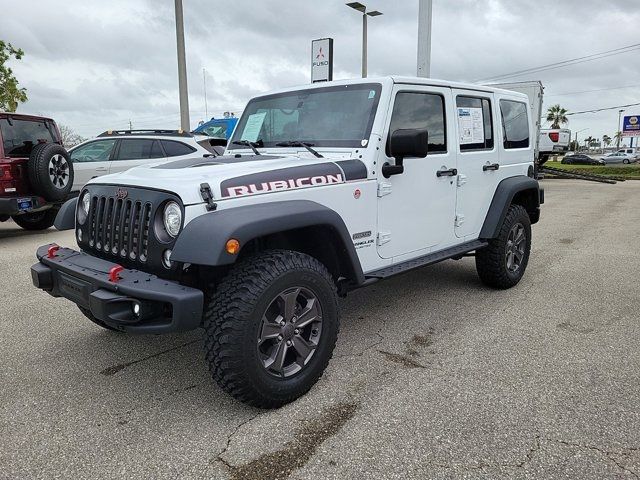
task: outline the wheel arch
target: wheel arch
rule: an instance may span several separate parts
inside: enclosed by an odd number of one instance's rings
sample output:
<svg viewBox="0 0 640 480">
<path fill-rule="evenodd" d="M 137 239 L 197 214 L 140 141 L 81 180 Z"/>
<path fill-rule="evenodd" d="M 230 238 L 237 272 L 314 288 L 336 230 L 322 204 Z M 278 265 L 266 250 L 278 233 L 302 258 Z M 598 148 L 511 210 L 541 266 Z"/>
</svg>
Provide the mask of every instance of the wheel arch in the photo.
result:
<svg viewBox="0 0 640 480">
<path fill-rule="evenodd" d="M 188 223 L 177 239 L 171 258 L 174 261 L 214 267 L 231 265 L 248 254 L 263 250 L 284 248 L 299 251 L 310 255 L 322 262 L 336 279 L 343 277 L 357 285 L 364 283 L 364 276 L 361 265 L 349 233 L 343 220 L 337 212 L 315 202 L 304 200 L 293 200 L 241 206 L 207 213 L 196 218 Z M 225 247 L 227 241 L 233 238 L 239 241 L 241 248 L 239 255 L 228 254 Z"/>
<path fill-rule="evenodd" d="M 506 216 L 509 208 L 513 204 L 522 205 L 526 210 L 532 224 L 536 223 L 539 219 L 541 198 L 541 190 L 539 186 L 538 181 L 527 176 L 522 175 L 507 178 L 503 180 L 498 184 L 480 233 L 480 238 L 487 239 L 495 238 L 498 234 L 500 227 Z"/>
</svg>

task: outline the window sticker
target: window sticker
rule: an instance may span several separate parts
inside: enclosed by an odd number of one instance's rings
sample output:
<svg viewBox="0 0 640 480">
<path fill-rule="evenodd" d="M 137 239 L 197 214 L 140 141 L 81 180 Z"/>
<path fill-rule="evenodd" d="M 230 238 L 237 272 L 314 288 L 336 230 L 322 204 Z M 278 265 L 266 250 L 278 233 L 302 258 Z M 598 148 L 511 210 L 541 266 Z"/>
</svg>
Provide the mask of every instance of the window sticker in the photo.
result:
<svg viewBox="0 0 640 480">
<path fill-rule="evenodd" d="M 458 113 L 459 145 L 480 143 L 484 143 L 485 139 L 484 130 L 483 113 L 482 108 L 457 108 Z"/>
<path fill-rule="evenodd" d="M 256 142 L 260 133 L 266 114 L 266 112 L 262 112 L 249 115 L 242 134 L 241 139 L 252 142 Z"/>
<path fill-rule="evenodd" d="M 376 93 L 375 90 L 370 90 L 368 97 L 368 99 L 372 99 L 374 98 Z"/>
</svg>

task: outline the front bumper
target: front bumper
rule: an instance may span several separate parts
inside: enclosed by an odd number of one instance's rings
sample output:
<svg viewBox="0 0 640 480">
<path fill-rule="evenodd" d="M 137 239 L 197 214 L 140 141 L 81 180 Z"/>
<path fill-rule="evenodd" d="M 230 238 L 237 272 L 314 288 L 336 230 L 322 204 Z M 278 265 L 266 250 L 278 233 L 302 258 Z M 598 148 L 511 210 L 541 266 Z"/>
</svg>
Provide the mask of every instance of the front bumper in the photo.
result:
<svg viewBox="0 0 640 480">
<path fill-rule="evenodd" d="M 191 330 L 199 327 L 201 323 L 204 296 L 202 291 L 137 270 L 124 269 L 119 274 L 119 279 L 115 282 L 109 281 L 109 270 L 118 265 L 69 248 L 59 248 L 52 257 L 48 257 L 49 245 L 38 247 L 37 256 L 39 262 L 31 267 L 32 281 L 36 287 L 46 291 L 54 297 L 64 297 L 89 310 L 97 319 L 114 328 L 131 333 L 156 334 Z M 140 308 L 139 315 L 134 314 L 133 308 L 136 303 Z"/>
<path fill-rule="evenodd" d="M 28 213 L 40 211 L 50 208 L 52 205 L 46 202 L 42 197 L 32 196 L 26 196 L 22 197 L 0 197 L 0 215 L 15 216 L 24 213 Z"/>
</svg>

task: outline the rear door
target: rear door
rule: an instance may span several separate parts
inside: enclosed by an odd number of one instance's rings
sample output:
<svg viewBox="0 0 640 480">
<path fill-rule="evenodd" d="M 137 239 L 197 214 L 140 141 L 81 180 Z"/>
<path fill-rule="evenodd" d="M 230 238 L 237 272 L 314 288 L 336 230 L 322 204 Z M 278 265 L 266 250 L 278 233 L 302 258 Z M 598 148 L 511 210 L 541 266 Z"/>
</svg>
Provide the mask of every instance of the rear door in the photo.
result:
<svg viewBox="0 0 640 480">
<path fill-rule="evenodd" d="M 86 143 L 71 150 L 70 155 L 74 170 L 74 181 L 71 192 L 79 191 L 89 180 L 109 173 L 109 167 L 115 148 L 117 139 L 103 139 Z"/>
<path fill-rule="evenodd" d="M 164 159 L 165 155 L 159 140 L 142 138 L 127 138 L 121 140 L 118 148 L 110 167 L 109 173 L 113 173 L 122 172 L 134 167 Z"/>
<path fill-rule="evenodd" d="M 454 148 L 458 150 L 458 162 L 457 193 L 455 221 L 455 233 L 458 238 L 477 236 L 481 228 L 501 175 L 498 150 L 495 140 L 495 131 L 496 119 L 493 93 L 455 89 L 452 91 L 455 103 L 456 141 Z"/>
</svg>

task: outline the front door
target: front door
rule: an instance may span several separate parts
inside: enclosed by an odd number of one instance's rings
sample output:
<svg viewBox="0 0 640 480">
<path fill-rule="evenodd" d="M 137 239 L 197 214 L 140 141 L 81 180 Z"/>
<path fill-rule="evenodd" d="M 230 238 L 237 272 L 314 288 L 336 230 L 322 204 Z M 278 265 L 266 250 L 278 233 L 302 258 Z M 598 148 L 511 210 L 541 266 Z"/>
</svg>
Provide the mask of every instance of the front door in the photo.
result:
<svg viewBox="0 0 640 480">
<path fill-rule="evenodd" d="M 71 151 L 70 155 L 74 170 L 74 180 L 71 192 L 80 191 L 85 184 L 93 178 L 108 174 L 111 156 L 117 139 L 105 139 L 103 140 L 98 140 L 84 144 Z"/>
<path fill-rule="evenodd" d="M 383 258 L 401 257 L 399 261 L 450 246 L 454 238 L 454 226 L 456 183 L 456 148 L 452 141 L 453 119 L 445 113 L 452 100 L 450 88 L 395 85 L 391 113 L 386 126 L 385 147 L 380 146 L 381 152 L 378 162 L 378 253 Z M 395 163 L 389 150 L 389 134 L 396 129 L 420 128 L 428 130 L 428 155 L 424 158 L 404 158 L 404 173 L 384 178 L 380 167 L 386 162 Z"/>
</svg>

